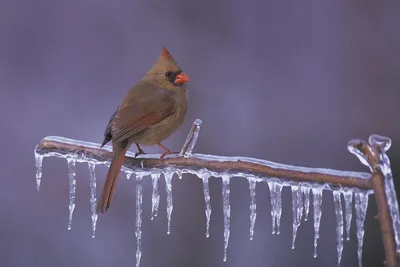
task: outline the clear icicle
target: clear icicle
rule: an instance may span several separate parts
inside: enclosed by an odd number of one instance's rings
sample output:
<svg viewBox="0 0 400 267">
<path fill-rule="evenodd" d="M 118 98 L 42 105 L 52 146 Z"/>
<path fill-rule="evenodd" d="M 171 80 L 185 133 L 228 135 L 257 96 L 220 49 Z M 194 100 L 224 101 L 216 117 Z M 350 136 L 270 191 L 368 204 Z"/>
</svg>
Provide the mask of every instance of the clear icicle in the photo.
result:
<svg viewBox="0 0 400 267">
<path fill-rule="evenodd" d="M 230 234 L 230 182 L 230 176 L 226 174 L 222 174 L 222 192 L 223 204 L 224 224 L 224 252 L 223 261 L 227 261 L 227 250 Z"/>
<path fill-rule="evenodd" d="M 135 233 L 137 246 L 136 251 L 136 267 L 139 267 L 142 253 L 141 249 L 142 229 L 141 230 L 142 220 L 142 179 L 144 175 L 142 173 L 138 173 L 137 175 L 136 173 L 136 224 Z"/>
<path fill-rule="evenodd" d="M 283 185 L 278 181 L 280 180 L 270 180 L 267 182 L 270 190 L 271 198 L 271 206 L 272 228 L 272 234 L 280 234 L 280 221 L 282 212 L 282 208 L 281 195 Z"/>
<path fill-rule="evenodd" d="M 336 224 L 337 245 L 338 261 L 339 266 L 340 264 L 342 255 L 343 247 L 343 228 L 344 224 L 343 219 L 343 210 L 341 200 L 341 191 L 333 191 L 333 195 L 335 208 Z"/>
<path fill-rule="evenodd" d="M 345 203 L 345 209 L 346 227 L 346 240 L 350 240 L 350 232 L 352 216 L 352 209 L 353 191 L 350 189 L 346 189 L 342 191 L 344 197 Z"/>
<path fill-rule="evenodd" d="M 291 185 L 292 193 L 292 200 L 293 220 L 293 228 L 292 245 L 292 249 L 296 248 L 295 247 L 295 242 L 298 228 L 301 222 L 303 211 L 303 206 L 302 191 L 300 187 L 295 185 Z"/>
<path fill-rule="evenodd" d="M 204 197 L 205 205 L 206 225 L 206 236 L 208 239 L 210 235 L 209 230 L 210 226 L 211 206 L 210 200 L 209 183 L 209 179 L 211 175 L 207 170 L 203 170 L 201 171 L 200 171 L 199 175 L 202 180 L 203 184 Z"/>
<path fill-rule="evenodd" d="M 95 236 L 96 225 L 98 217 L 96 210 L 97 201 L 96 196 L 96 187 L 95 164 L 91 162 L 88 163 L 89 172 L 90 196 L 91 213 L 92 227 L 92 238 L 96 237 Z"/>
<path fill-rule="evenodd" d="M 256 181 L 254 178 L 250 178 L 250 176 L 248 179 L 250 195 L 251 199 L 250 210 L 250 240 L 253 240 L 254 232 L 254 228 L 257 214 L 256 211 Z"/>
<path fill-rule="evenodd" d="M 357 234 L 358 246 L 357 250 L 358 254 L 359 267 L 362 267 L 362 250 L 363 246 L 364 230 L 364 221 L 365 219 L 368 206 L 368 200 L 369 200 L 367 192 L 357 192 L 353 195 L 355 195 L 355 204 L 356 218 Z"/>
<path fill-rule="evenodd" d="M 312 188 L 313 196 L 313 203 L 314 223 L 314 258 L 318 257 L 317 256 L 317 244 L 319 236 L 319 232 L 320 224 L 322 213 L 322 198 L 323 188 L 321 187 L 314 187 L 316 188 Z"/>
<path fill-rule="evenodd" d="M 152 220 L 157 216 L 158 212 L 160 197 L 158 187 L 158 182 L 161 175 L 160 173 L 153 173 L 151 174 L 153 190 L 152 191 L 152 209 L 151 220 Z"/>
<path fill-rule="evenodd" d="M 68 167 L 69 187 L 69 215 L 68 226 L 68 230 L 71 230 L 71 228 L 73 213 L 75 208 L 75 204 L 76 184 L 76 168 L 75 170 L 76 163 L 76 159 L 74 158 L 67 158 Z"/>
<path fill-rule="evenodd" d="M 170 229 L 172 212 L 173 208 L 172 193 L 172 178 L 174 173 L 173 171 L 168 169 L 164 172 L 164 176 L 166 184 L 167 200 L 167 213 L 168 223 L 167 230 L 167 234 L 170 234 Z"/>
<path fill-rule="evenodd" d="M 175 170 L 175 171 L 179 179 L 181 180 L 183 177 L 182 171 L 178 169 Z"/>
<path fill-rule="evenodd" d="M 307 186 L 302 186 L 301 189 L 303 193 L 304 197 L 304 221 L 307 221 L 308 219 L 309 212 L 310 200 L 310 190 L 311 188 Z"/>
<path fill-rule="evenodd" d="M 40 189 L 42 174 L 42 170 L 43 156 L 35 152 L 35 157 L 36 175 L 36 183 L 37 191 L 41 190 Z"/>
<path fill-rule="evenodd" d="M 186 140 L 182 148 L 181 153 L 182 155 L 183 153 L 184 157 L 190 157 L 192 154 L 193 150 L 198 138 L 201 127 L 202 122 L 200 119 L 196 119 L 193 124 L 191 130 L 188 135 Z"/>
</svg>

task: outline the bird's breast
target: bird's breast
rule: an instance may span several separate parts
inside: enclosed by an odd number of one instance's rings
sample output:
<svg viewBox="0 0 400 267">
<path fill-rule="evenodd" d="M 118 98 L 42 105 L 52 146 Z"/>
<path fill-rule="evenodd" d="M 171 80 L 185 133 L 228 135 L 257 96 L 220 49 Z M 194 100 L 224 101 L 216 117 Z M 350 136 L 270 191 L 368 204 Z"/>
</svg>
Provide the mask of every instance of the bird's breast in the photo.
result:
<svg viewBox="0 0 400 267">
<path fill-rule="evenodd" d="M 169 137 L 171 135 L 183 124 L 186 114 L 188 106 L 188 96 L 186 88 L 185 91 L 178 94 L 174 96 L 174 112 L 169 116 L 163 120 L 149 128 L 138 136 L 137 137 L 137 142 L 144 145 L 154 145 L 158 144 Z"/>
</svg>

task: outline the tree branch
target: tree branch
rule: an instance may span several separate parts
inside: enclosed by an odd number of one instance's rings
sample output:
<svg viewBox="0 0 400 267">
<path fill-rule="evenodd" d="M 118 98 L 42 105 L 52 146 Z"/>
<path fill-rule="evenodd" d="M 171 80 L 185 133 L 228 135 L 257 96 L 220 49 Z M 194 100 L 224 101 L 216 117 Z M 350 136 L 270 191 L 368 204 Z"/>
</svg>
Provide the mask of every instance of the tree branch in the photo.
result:
<svg viewBox="0 0 400 267">
<path fill-rule="evenodd" d="M 129 171 L 140 170 L 144 172 L 161 171 L 172 167 L 180 170 L 184 173 L 194 173 L 198 174 L 200 170 L 205 169 L 209 171 L 212 176 L 219 177 L 225 175 L 254 178 L 260 181 L 267 181 L 272 178 L 276 178 L 286 181 L 288 185 L 301 183 L 310 184 L 323 184 L 325 189 L 331 190 L 343 187 L 356 188 L 369 191 L 373 190 L 376 199 L 384 244 L 387 266 L 396 267 L 396 231 L 392 223 L 400 223 L 392 218 L 393 214 L 398 214 L 397 202 L 393 203 L 393 195 L 388 195 L 388 179 L 393 178 L 386 173 L 388 167 L 390 172 L 390 164 L 385 152 L 390 146 L 390 139 L 376 135 L 372 135 L 369 140 L 369 144 L 361 140 L 351 140 L 348 145 L 349 151 L 357 156 L 363 164 L 369 167 L 372 174 L 361 172 L 342 171 L 327 169 L 301 167 L 276 163 L 260 159 L 240 157 L 224 157 L 213 155 L 191 154 L 197 140 L 202 122 L 196 119 L 183 146 L 180 155 L 170 155 L 163 159 L 159 159 L 159 155 L 146 155 L 135 158 L 133 152 L 127 152 L 123 169 Z M 72 158 L 79 162 L 89 162 L 93 164 L 104 164 L 109 165 L 112 157 L 112 149 L 109 145 L 100 150 L 100 144 L 86 142 L 60 137 L 51 136 L 42 139 L 36 147 L 35 152 L 37 163 L 37 184 L 40 185 L 41 173 L 41 161 L 43 157 L 54 156 L 64 158 Z M 386 159 L 388 166 L 384 165 Z M 391 203 L 387 202 L 389 197 Z"/>
<path fill-rule="evenodd" d="M 145 155 L 135 158 L 134 153 L 128 152 L 124 164 L 126 168 L 135 170 L 140 168 L 144 171 L 148 171 L 154 169 L 163 169 L 171 167 L 181 169 L 185 172 L 189 173 L 204 168 L 212 172 L 212 175 L 218 177 L 224 174 L 230 174 L 234 176 L 257 176 L 261 180 L 267 180 L 271 178 L 277 178 L 291 182 L 297 183 L 302 182 L 314 184 L 327 184 L 327 189 L 339 187 L 344 187 L 357 188 L 363 190 L 367 190 L 372 189 L 370 181 L 371 174 L 360 172 L 354 172 L 314 168 L 299 167 L 290 165 L 280 164 L 255 158 L 235 157 L 224 157 L 212 155 L 196 154 L 191 153 L 197 139 L 201 123 L 196 120 L 181 151 L 181 154 L 177 156 L 172 155 L 160 160 L 158 155 Z M 102 164 L 108 164 L 112 157 L 111 147 L 107 146 L 103 149 L 100 148 L 100 144 L 85 142 L 59 137 L 50 136 L 42 139 L 35 149 L 36 154 L 44 156 L 54 156 L 64 158 L 74 155 L 77 161 L 92 161 Z"/>
</svg>

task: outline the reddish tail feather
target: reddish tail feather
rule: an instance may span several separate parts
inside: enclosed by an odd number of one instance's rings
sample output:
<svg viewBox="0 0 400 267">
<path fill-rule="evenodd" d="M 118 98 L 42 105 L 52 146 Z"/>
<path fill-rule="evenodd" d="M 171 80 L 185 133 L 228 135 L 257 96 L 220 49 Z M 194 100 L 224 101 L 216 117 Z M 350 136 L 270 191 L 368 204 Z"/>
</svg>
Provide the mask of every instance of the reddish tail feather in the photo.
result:
<svg viewBox="0 0 400 267">
<path fill-rule="evenodd" d="M 97 213 L 103 213 L 107 211 L 110 206 L 114 194 L 115 188 L 117 183 L 121 168 L 125 158 L 125 151 L 118 148 L 115 148 L 113 154 L 113 156 L 106 180 L 103 187 L 102 192 L 97 205 Z"/>
</svg>

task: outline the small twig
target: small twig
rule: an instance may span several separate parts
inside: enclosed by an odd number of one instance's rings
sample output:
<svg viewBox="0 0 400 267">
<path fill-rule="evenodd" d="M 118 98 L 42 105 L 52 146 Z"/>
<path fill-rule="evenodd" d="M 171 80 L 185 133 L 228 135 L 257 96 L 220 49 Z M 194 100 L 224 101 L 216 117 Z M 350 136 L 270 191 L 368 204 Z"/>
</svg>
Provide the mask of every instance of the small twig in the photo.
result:
<svg viewBox="0 0 400 267">
<path fill-rule="evenodd" d="M 392 219 L 389 212 L 388 204 L 385 192 L 384 181 L 384 176 L 380 171 L 376 171 L 372 176 L 371 180 L 374 192 L 375 199 L 377 204 L 378 214 L 382 235 L 385 252 L 386 263 L 388 267 L 396 267 L 397 258 L 396 253 L 396 245 L 394 236 L 393 231 Z"/>
<path fill-rule="evenodd" d="M 385 176 L 383 175 L 381 167 L 382 155 L 390 146 L 390 140 L 376 135 L 372 135 L 369 140 L 369 144 L 361 140 L 352 140 L 348 145 L 350 152 L 356 155 L 362 163 L 369 167 L 372 173 L 371 181 L 377 206 L 378 212 L 377 218 L 379 218 L 386 259 L 385 264 L 389 267 L 396 267 L 399 263 L 397 258 L 396 249 L 395 233 L 394 232 L 392 218 L 390 214 L 389 206 L 387 196 L 385 190 Z"/>
</svg>

